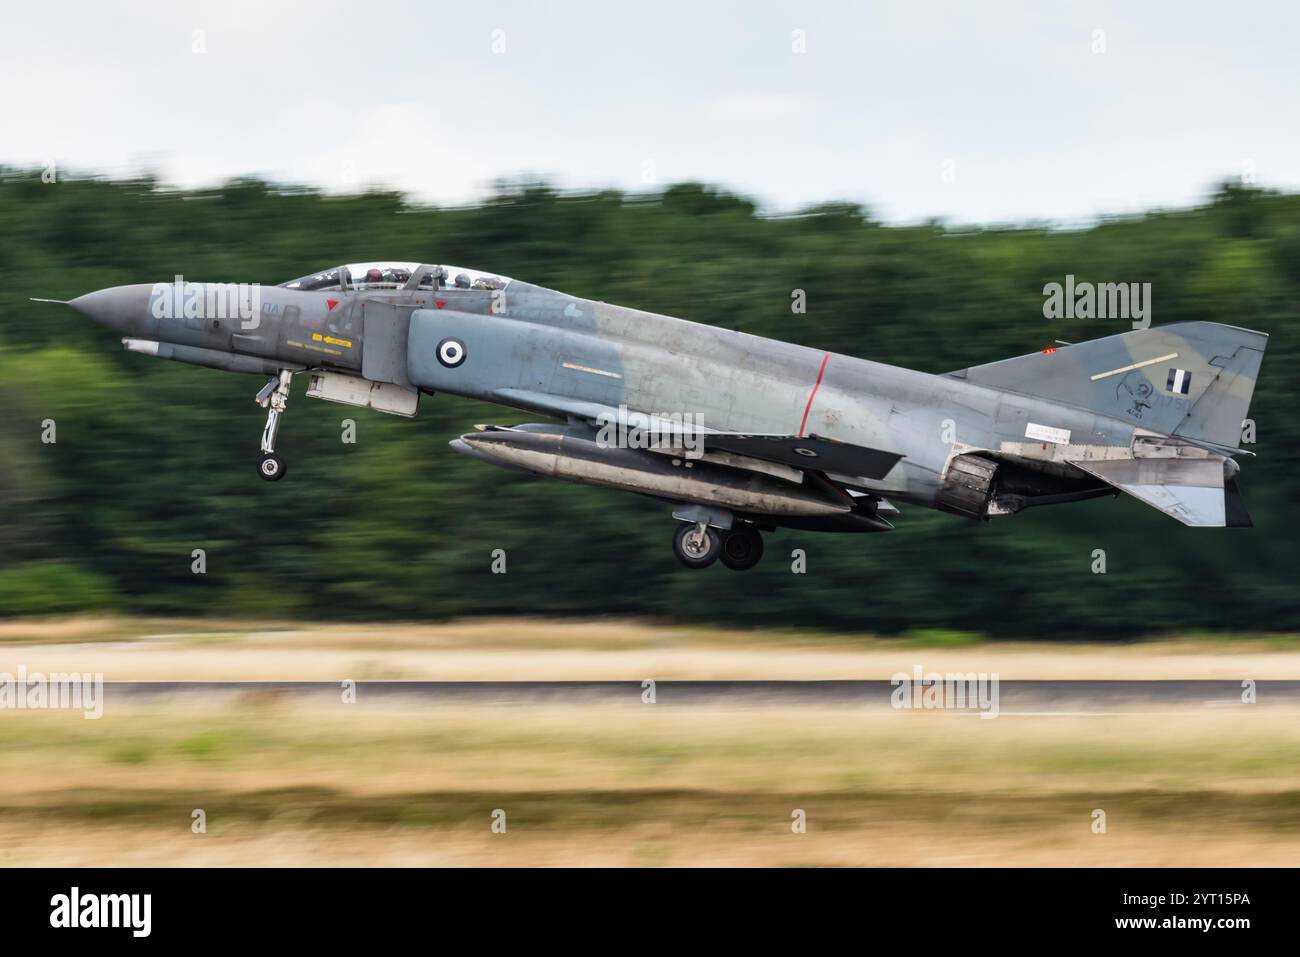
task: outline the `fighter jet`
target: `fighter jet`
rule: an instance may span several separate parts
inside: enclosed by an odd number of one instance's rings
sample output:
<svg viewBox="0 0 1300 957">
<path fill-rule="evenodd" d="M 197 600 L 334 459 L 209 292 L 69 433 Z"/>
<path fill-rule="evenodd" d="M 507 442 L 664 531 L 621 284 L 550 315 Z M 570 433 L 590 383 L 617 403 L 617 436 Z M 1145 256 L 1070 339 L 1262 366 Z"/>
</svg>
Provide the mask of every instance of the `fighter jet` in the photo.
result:
<svg viewBox="0 0 1300 957">
<path fill-rule="evenodd" d="M 279 481 L 287 472 L 275 443 L 294 375 L 306 376 L 306 396 L 404 416 L 416 415 L 421 396 L 445 393 L 485 400 L 553 421 L 479 426 L 451 442 L 451 449 L 483 462 L 554 478 L 625 490 L 667 503 L 677 525 L 672 550 L 687 567 L 753 568 L 763 554 L 763 535 L 780 527 L 839 532 L 889 531 L 902 505 L 936 509 L 982 522 L 1030 508 L 1125 493 L 1191 526 L 1250 526 L 1237 483 L 1240 436 L 1268 340 L 1263 333 L 1211 322 L 1187 322 L 1127 332 L 935 375 L 588 299 L 479 270 L 443 265 L 380 262 L 334 266 L 272 287 L 182 281 L 122 286 L 92 292 L 69 302 L 73 308 L 117 332 L 130 352 L 268 378 L 255 399 L 267 412 L 257 467 L 262 480 Z"/>
</svg>

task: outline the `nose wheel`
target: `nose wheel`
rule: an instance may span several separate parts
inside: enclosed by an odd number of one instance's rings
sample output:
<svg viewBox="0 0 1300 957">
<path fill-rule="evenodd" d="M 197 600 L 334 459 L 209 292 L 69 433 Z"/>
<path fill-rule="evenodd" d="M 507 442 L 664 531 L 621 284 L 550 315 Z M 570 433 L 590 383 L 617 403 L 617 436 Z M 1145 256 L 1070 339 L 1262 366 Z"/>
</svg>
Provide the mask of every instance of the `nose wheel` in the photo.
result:
<svg viewBox="0 0 1300 957">
<path fill-rule="evenodd" d="M 292 376 L 291 371 L 281 369 L 277 376 L 269 380 L 256 397 L 257 403 L 268 410 L 261 442 L 261 455 L 258 461 L 258 474 L 265 481 L 273 482 L 282 479 L 287 469 L 285 461 L 275 453 L 275 445 L 281 416 L 286 410 Z"/>
<path fill-rule="evenodd" d="M 264 453 L 260 458 L 258 464 L 258 471 L 261 478 L 267 481 L 277 481 L 282 478 L 286 470 L 285 461 L 275 453 Z"/>
</svg>

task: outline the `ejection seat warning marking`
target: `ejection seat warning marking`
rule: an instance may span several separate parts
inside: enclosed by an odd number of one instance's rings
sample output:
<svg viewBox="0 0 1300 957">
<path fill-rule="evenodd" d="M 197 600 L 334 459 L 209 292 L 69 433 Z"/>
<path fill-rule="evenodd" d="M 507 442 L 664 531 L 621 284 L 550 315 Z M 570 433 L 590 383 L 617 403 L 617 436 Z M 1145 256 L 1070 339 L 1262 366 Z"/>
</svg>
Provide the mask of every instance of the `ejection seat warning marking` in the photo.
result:
<svg viewBox="0 0 1300 957">
<path fill-rule="evenodd" d="M 623 379 L 622 375 L 618 373 L 602 370 L 565 361 L 561 364 L 563 368 L 574 370 L 611 378 L 616 379 Z"/>
<path fill-rule="evenodd" d="M 1027 438 L 1048 443 L 1068 445 L 1070 441 L 1071 432 L 1067 430 L 1040 425 L 1031 422 L 1027 424 L 1025 434 Z"/>
<path fill-rule="evenodd" d="M 1112 376 L 1123 373 L 1154 364 L 1169 360 L 1177 357 L 1179 353 L 1176 352 L 1139 362 L 1090 376 L 1090 381 L 1095 381 Z"/>
<path fill-rule="evenodd" d="M 319 333 L 312 333 L 312 340 L 318 342 L 324 342 L 332 345 L 336 345 L 348 348 L 352 348 L 352 342 L 349 340 L 328 336 L 324 336 Z"/>
</svg>

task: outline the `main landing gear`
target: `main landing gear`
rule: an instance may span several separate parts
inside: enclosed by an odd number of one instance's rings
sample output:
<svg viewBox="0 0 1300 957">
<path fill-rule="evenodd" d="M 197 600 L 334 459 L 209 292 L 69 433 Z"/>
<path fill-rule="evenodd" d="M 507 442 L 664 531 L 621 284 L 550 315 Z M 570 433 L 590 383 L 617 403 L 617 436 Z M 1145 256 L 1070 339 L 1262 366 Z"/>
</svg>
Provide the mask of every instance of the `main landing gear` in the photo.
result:
<svg viewBox="0 0 1300 957">
<path fill-rule="evenodd" d="M 286 408 L 292 379 L 292 371 L 281 369 L 276 377 L 271 378 L 256 396 L 257 403 L 268 410 L 266 422 L 261 442 L 261 455 L 258 461 L 258 474 L 263 480 L 272 482 L 280 480 L 285 474 L 287 467 L 285 461 L 275 453 L 275 445 L 280 419 Z"/>
<path fill-rule="evenodd" d="M 707 567 L 719 558 L 727 568 L 738 571 L 748 570 L 757 564 L 763 553 L 763 540 L 757 529 L 750 525 L 738 524 L 730 530 L 720 531 L 709 526 L 705 522 L 681 523 L 674 536 L 673 549 L 676 556 L 686 567 L 695 569 Z"/>
</svg>

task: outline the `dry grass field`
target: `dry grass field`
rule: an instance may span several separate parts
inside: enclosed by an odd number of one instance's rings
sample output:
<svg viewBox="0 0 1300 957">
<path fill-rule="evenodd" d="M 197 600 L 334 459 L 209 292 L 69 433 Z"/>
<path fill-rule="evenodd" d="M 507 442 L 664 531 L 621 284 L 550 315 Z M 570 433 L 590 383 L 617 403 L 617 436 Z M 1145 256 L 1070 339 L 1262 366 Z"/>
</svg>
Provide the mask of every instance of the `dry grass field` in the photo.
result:
<svg viewBox="0 0 1300 957">
<path fill-rule="evenodd" d="M 1198 708 L 1088 716 L 1014 716 L 982 721 L 963 714 L 797 704 L 668 706 L 577 702 L 439 705 L 413 700 L 332 704 L 253 692 L 237 696 L 135 700 L 108 708 L 98 721 L 67 711 L 0 711 L 0 863 L 8 865 L 595 865 L 1295 865 L 1300 862 L 1300 713 L 1286 708 Z M 309 627 L 209 622 L 83 620 L 0 624 L 0 669 L 102 671 L 107 680 L 162 678 L 882 678 L 910 668 L 999 671 L 1004 679 L 1054 677 L 1300 677 L 1300 650 L 1284 636 L 1228 643 L 1199 638 L 1119 647 L 979 644 L 712 631 L 624 622 L 553 623 L 504 621 L 424 626 Z M 795 810 L 804 812 L 806 833 L 791 831 Z M 192 831 L 194 810 L 205 813 L 206 832 Z M 505 833 L 493 833 L 493 813 L 504 811 Z M 1097 809 L 1105 812 L 1105 833 L 1093 832 Z"/>
<path fill-rule="evenodd" d="M 488 619 L 429 625 L 311 625 L 228 621 L 224 620 L 72 619 L 0 621 L 0 671 L 13 671 L 20 662 L 32 670 L 102 672 L 107 680 L 190 679 L 222 680 L 291 679 L 591 680 L 608 679 L 810 679 L 887 678 L 920 662 L 933 671 L 998 671 L 1003 679 L 1092 678 L 1300 678 L 1300 637 L 1287 635 L 1226 639 L 1193 636 L 1157 642 L 1099 645 L 1020 642 L 966 642 L 956 633 L 921 634 L 907 639 L 882 639 L 874 635 L 738 631 L 615 620 L 571 621 Z"/>
</svg>

